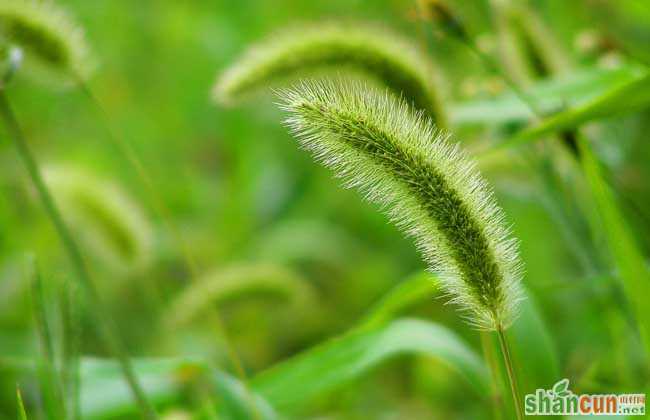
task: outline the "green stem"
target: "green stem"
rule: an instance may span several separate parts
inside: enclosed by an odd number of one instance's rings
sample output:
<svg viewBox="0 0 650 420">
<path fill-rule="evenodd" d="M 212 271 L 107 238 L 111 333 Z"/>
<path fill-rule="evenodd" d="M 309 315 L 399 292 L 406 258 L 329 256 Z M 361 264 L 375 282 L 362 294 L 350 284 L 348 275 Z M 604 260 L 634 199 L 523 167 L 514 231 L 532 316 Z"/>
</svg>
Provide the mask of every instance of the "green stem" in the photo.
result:
<svg viewBox="0 0 650 420">
<path fill-rule="evenodd" d="M 118 338 L 111 320 L 104 311 L 102 302 L 78 246 L 63 219 L 43 179 L 35 159 L 25 139 L 21 129 L 9 103 L 5 90 L 0 88 L 0 117 L 4 122 L 8 132 L 14 143 L 47 214 L 54 226 L 70 259 L 78 279 L 94 310 L 95 317 L 103 331 L 104 338 L 110 350 L 116 357 L 120 364 L 124 375 L 145 417 L 151 419 L 157 418 L 155 411 L 148 401 L 136 378 L 126 352 Z"/>
<path fill-rule="evenodd" d="M 516 414 L 518 420 L 523 420 L 524 416 L 522 410 L 520 394 L 516 377 L 514 370 L 509 348 L 503 327 L 499 326 L 497 330 L 500 345 L 504 360 L 504 362 L 508 376 L 514 405 Z"/>
<path fill-rule="evenodd" d="M 490 334 L 486 331 L 481 331 L 480 334 L 481 342 L 483 350 L 483 354 L 491 373 L 491 393 L 492 393 L 491 397 L 493 409 L 493 418 L 496 420 L 502 420 L 502 400 L 499 388 L 499 381 L 500 373 L 496 355 L 494 349 L 493 343 Z"/>
</svg>

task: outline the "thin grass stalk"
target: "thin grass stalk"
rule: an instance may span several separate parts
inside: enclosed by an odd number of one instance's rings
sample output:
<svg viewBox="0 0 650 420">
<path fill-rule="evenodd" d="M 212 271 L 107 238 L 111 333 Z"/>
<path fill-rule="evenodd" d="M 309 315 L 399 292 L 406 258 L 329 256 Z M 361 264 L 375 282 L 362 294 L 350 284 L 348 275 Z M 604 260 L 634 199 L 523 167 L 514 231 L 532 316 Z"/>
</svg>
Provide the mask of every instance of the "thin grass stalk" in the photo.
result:
<svg viewBox="0 0 650 420">
<path fill-rule="evenodd" d="M 509 380 L 511 393 L 516 414 L 518 420 L 523 420 L 524 418 L 522 407 L 521 402 L 522 404 L 521 395 L 519 389 L 517 378 L 515 373 L 510 350 L 504 330 L 500 325 L 497 330 L 500 346 Z"/>
<path fill-rule="evenodd" d="M 63 337 L 62 344 L 62 376 L 66 397 L 66 413 L 68 418 L 75 420 L 81 418 L 79 393 L 80 389 L 79 385 L 80 381 L 80 366 L 79 347 L 81 331 L 80 318 L 80 307 L 82 303 L 75 284 L 66 280 L 66 285 L 59 289 L 60 299 L 60 308 L 62 323 L 62 333 Z"/>
<path fill-rule="evenodd" d="M 39 375 L 42 387 L 41 391 L 45 407 L 46 413 L 51 417 L 60 417 L 64 416 L 63 393 L 62 385 L 57 370 L 51 325 L 48 319 L 46 300 L 42 278 L 36 262 L 33 262 L 31 277 L 31 293 L 34 316 L 40 344 L 42 357 L 38 365 Z"/>
<path fill-rule="evenodd" d="M 492 391 L 491 399 L 493 411 L 493 418 L 496 420 L 501 420 L 502 418 L 503 404 L 502 397 L 500 393 L 499 378 L 501 373 L 499 369 L 491 335 L 485 331 L 481 331 L 480 334 L 481 343 L 483 351 L 484 358 L 489 368 L 491 375 L 491 393 Z"/>
<path fill-rule="evenodd" d="M 104 338 L 110 350 L 117 359 L 133 394 L 136 399 L 144 417 L 151 419 L 157 418 L 155 411 L 149 402 L 135 375 L 127 354 L 120 341 L 111 320 L 105 311 L 103 303 L 93 281 L 79 248 L 52 197 L 43 179 L 37 163 L 24 137 L 23 133 L 10 105 L 4 87 L 0 91 L 0 117 L 4 122 L 10 137 L 13 141 L 19 156 L 24 165 L 48 216 L 53 224 L 69 257 L 76 275 L 94 311 L 93 313 L 103 332 Z"/>
<path fill-rule="evenodd" d="M 96 110 L 98 115 L 104 126 L 110 141 L 126 159 L 128 163 L 132 166 L 156 212 L 178 246 L 189 272 L 194 275 L 199 271 L 198 266 L 187 242 L 174 222 L 169 209 L 163 200 L 157 192 L 151 177 L 141 161 L 129 143 L 120 136 L 114 133 L 108 122 L 109 118 L 107 113 L 103 106 L 94 94 L 90 87 L 81 77 L 77 76 L 76 81 L 77 85 Z"/>
</svg>

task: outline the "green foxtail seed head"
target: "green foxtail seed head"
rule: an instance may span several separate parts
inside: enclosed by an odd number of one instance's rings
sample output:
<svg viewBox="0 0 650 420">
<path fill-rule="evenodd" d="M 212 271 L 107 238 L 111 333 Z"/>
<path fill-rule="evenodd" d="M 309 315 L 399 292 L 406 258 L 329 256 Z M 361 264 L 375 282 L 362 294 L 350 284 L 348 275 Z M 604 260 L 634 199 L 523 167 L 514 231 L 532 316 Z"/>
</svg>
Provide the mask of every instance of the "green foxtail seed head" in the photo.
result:
<svg viewBox="0 0 650 420">
<path fill-rule="evenodd" d="M 215 304 L 219 306 L 227 302 L 261 295 L 276 298 L 284 302 L 286 306 L 291 306 L 302 309 L 309 308 L 313 311 L 316 302 L 314 292 L 306 281 L 292 271 L 282 266 L 266 263 L 262 264 L 239 264 L 212 270 L 192 284 L 174 300 L 167 316 L 166 323 L 169 327 L 180 327 L 195 319 Z"/>
<path fill-rule="evenodd" d="M 69 224 L 77 229 L 79 237 L 95 256 L 115 271 L 122 272 L 145 268 L 151 260 L 153 252 L 153 231 L 143 211 L 118 185 L 82 170 L 65 166 L 49 166 L 44 169 L 43 174 L 46 182 L 51 189 Z"/>
<path fill-rule="evenodd" d="M 477 172 L 474 163 L 421 113 L 414 113 L 408 105 L 388 92 L 381 93 L 354 82 L 325 80 L 318 82 L 303 82 L 295 88 L 281 92 L 282 108 L 290 112 L 286 123 L 303 147 L 312 153 L 316 159 L 332 169 L 345 180 L 348 187 L 358 187 L 370 201 L 380 203 L 395 223 L 405 232 L 416 239 L 417 246 L 432 270 L 438 274 L 442 286 L 453 302 L 465 310 L 469 322 L 482 329 L 506 328 L 515 320 L 517 307 L 522 295 L 520 284 L 520 263 L 516 244 L 504 222 L 504 216 L 494 199 L 491 190 Z"/>
<path fill-rule="evenodd" d="M 298 27 L 280 32 L 266 41 L 254 45 L 233 65 L 220 75 L 213 89 L 215 99 L 224 104 L 230 104 L 270 86 L 277 87 L 280 83 L 307 75 L 317 75 L 329 71 L 343 69 L 369 77 L 385 85 L 417 108 L 426 111 L 440 124 L 445 124 L 445 117 L 439 101 L 439 93 L 434 79 L 435 69 L 428 56 L 410 41 L 385 28 L 356 23 L 327 23 L 318 25 Z"/>
<path fill-rule="evenodd" d="M 25 54 L 25 69 L 39 78 L 57 81 L 68 81 L 74 78 L 86 79 L 91 68 L 88 50 L 82 30 L 74 24 L 65 12 L 50 1 L 24 0 L 0 0 L 0 43 L 4 48 L 15 47 L 21 48 Z"/>
</svg>

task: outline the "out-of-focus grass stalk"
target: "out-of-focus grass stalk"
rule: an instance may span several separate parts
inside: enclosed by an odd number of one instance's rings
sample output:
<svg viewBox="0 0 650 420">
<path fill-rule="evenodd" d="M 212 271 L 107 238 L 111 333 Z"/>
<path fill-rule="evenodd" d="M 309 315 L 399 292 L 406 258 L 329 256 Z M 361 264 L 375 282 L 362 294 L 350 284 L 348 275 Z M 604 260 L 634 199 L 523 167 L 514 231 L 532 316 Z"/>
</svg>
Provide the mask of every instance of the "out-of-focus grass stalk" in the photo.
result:
<svg viewBox="0 0 650 420">
<path fill-rule="evenodd" d="M 21 420 L 27 420 L 27 416 L 22 397 L 19 386 L 17 384 L 16 388 L 17 408 L 18 419 Z"/>
<path fill-rule="evenodd" d="M 45 409 L 49 418 L 63 418 L 65 409 L 63 403 L 63 389 L 57 369 L 51 326 L 48 320 L 47 307 L 46 300 L 42 278 L 36 262 L 33 260 L 31 270 L 31 294 L 33 311 L 40 344 L 42 357 L 41 356 L 38 369 L 41 385 L 41 394 L 45 404 Z"/>
<path fill-rule="evenodd" d="M 148 400 L 135 375 L 127 354 L 108 315 L 78 246 L 45 184 L 34 156 L 25 139 L 21 129 L 10 105 L 4 87 L 0 89 L 0 119 L 5 123 L 8 134 L 13 141 L 19 156 L 24 165 L 48 216 L 54 225 L 73 266 L 76 275 L 93 309 L 93 313 L 102 331 L 107 344 L 113 354 L 117 357 L 129 385 L 140 406 L 143 416 L 152 419 L 157 417 L 155 412 Z"/>
<path fill-rule="evenodd" d="M 80 381 L 79 375 L 80 361 L 79 348 L 81 331 L 80 314 L 80 307 L 83 303 L 75 283 L 67 280 L 65 287 L 59 289 L 59 295 L 61 319 L 62 323 L 62 380 L 65 393 L 65 406 L 67 417 L 71 419 L 80 419 L 81 417 L 79 398 L 80 389 L 79 385 Z"/>
</svg>

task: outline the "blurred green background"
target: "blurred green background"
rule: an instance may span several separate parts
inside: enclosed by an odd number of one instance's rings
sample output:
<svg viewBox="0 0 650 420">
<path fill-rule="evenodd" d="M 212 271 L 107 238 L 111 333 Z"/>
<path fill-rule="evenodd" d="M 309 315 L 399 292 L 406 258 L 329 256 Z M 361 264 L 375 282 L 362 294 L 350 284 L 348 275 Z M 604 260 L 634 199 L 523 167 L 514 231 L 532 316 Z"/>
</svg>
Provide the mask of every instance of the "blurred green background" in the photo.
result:
<svg viewBox="0 0 650 420">
<path fill-rule="evenodd" d="M 196 316 L 171 329 L 163 321 L 178 312 L 173 302 L 197 280 L 262 277 L 257 287 L 226 293 L 215 302 L 228 335 L 249 377 L 320 342 L 348 331 L 393 287 L 425 267 L 413 245 L 374 206 L 363 201 L 356 191 L 342 189 L 327 171 L 312 161 L 281 124 L 283 116 L 269 97 L 227 109 L 211 102 L 210 90 L 217 76 L 252 43 L 290 24 L 337 19 L 383 22 L 427 49 L 439 70 L 446 108 L 452 113 L 462 104 L 508 94 L 509 87 L 463 44 L 430 28 L 436 24 L 419 20 L 415 1 L 174 1 L 72 0 L 61 3 L 85 30 L 97 67 L 88 84 L 105 111 L 106 118 L 79 88 L 53 89 L 19 74 L 7 91 L 28 139 L 43 167 L 55 167 L 60 176 L 81 172 L 80 180 L 108 182 L 141 214 L 134 228 L 142 238 L 142 260 L 130 267 L 128 259 L 108 257 L 92 245 L 93 227 L 71 217 L 70 222 L 82 238 L 97 285 L 131 355 L 141 358 L 197 357 L 236 377 L 236 370 L 211 317 Z M 492 185 L 520 243 L 526 270 L 524 283 L 546 329 L 559 374 L 531 387 L 548 388 L 563 376 L 571 379 L 574 392 L 641 391 L 648 374 L 634 324 L 604 238 L 592 229 L 596 219 L 583 182 L 566 152 L 550 176 L 540 175 L 550 162 L 532 163 L 525 157 L 536 152 L 532 145 L 509 156 L 480 162 L 482 172 Z M 34 319 L 27 254 L 37 256 L 47 295 L 55 297 L 57 286 L 74 280 L 68 261 L 3 128 L 0 146 L 0 361 L 0 413 L 11 419 L 16 411 L 15 387 L 18 382 L 32 418 L 39 418 L 39 385 L 33 375 L 12 367 L 15 360 L 41 357 Z M 443 363 L 418 355 L 393 359 L 308 403 L 295 414 L 300 418 L 491 418 L 489 397 L 480 394 Z M 650 61 L 650 9 L 643 1 L 579 0 L 525 1 L 554 35 L 547 40 L 571 62 L 567 75 L 582 69 L 641 68 Z M 647 109 L 589 125 L 589 135 L 643 255 L 647 258 L 650 241 L 650 147 L 646 139 L 650 121 Z M 499 60 L 493 5 L 484 0 L 447 2 L 485 53 Z M 440 323 L 455 332 L 481 355 L 479 335 L 467 326 L 432 286 L 431 296 L 407 308 L 406 315 Z M 472 154 L 510 136 L 524 125 L 520 120 L 506 123 L 452 124 L 449 130 Z M 169 228 L 139 176 L 112 141 L 107 129 L 130 144 L 145 168 L 197 266 L 190 270 L 177 237 Z M 93 309 L 80 302 L 80 352 L 86 356 L 110 357 L 88 312 Z M 193 397 L 175 395 L 162 401 L 159 412 L 189 418 L 203 411 Z M 525 345 L 517 355 L 516 365 L 524 372 L 547 369 L 527 360 Z M 132 407 L 104 415 L 138 418 Z M 263 286 L 266 277 L 281 277 L 280 286 Z M 122 200 L 108 191 L 103 198 L 112 203 Z M 119 218 L 120 205 L 107 214 Z"/>
</svg>

